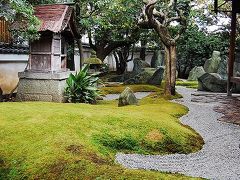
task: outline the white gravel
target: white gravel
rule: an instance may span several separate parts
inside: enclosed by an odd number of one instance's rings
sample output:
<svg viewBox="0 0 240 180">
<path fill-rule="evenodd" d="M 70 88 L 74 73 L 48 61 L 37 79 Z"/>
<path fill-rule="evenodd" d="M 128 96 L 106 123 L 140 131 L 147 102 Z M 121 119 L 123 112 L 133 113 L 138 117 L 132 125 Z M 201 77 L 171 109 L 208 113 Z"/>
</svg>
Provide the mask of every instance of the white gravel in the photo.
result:
<svg viewBox="0 0 240 180">
<path fill-rule="evenodd" d="M 198 93 L 194 90 L 182 87 L 178 87 L 177 89 L 179 93 L 183 95 L 183 99 L 177 101 L 189 108 L 189 113 L 181 118 L 182 123 L 190 126 L 198 132 L 203 137 L 205 144 L 202 150 L 196 153 L 185 155 L 184 154 L 160 155 L 150 155 L 128 154 L 117 153 L 116 157 L 116 161 L 124 166 L 128 168 L 139 169 L 156 170 L 160 171 L 185 174 L 186 175 L 196 177 L 200 177 L 217 180 L 240 180 L 240 126 L 221 122 L 217 120 L 222 115 L 213 110 L 214 106 L 219 104 L 216 102 L 207 103 L 195 102 L 191 102 L 191 93 Z"/>
</svg>

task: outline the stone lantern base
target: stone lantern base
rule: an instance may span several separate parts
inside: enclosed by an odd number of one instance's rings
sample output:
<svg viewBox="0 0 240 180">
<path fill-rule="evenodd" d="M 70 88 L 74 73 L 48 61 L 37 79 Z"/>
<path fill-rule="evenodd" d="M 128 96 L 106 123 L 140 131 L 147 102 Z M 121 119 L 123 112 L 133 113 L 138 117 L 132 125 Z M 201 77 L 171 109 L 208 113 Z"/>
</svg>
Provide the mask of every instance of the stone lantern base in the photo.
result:
<svg viewBox="0 0 240 180">
<path fill-rule="evenodd" d="M 68 70 L 67 72 L 47 73 L 25 72 L 20 72 L 19 75 L 19 82 L 16 100 L 19 101 L 36 101 L 55 102 L 65 102 L 64 93 L 64 89 L 66 86 L 66 80 L 68 77 L 70 73 Z"/>
</svg>

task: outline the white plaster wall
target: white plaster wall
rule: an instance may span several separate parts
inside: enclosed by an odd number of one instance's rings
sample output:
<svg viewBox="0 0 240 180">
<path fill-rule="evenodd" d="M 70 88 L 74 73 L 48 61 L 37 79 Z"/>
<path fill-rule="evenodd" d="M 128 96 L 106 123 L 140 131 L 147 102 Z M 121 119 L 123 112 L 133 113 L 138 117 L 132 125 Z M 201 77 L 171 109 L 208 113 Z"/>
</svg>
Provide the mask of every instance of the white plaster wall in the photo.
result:
<svg viewBox="0 0 240 180">
<path fill-rule="evenodd" d="M 29 56 L 27 55 L 4 54 L 3 54 L 0 54 L 0 86 L 3 91 L 4 94 L 7 94 L 11 92 L 16 86 L 19 80 L 18 76 L 18 72 L 23 72 L 26 67 Z M 104 62 L 108 64 L 109 64 L 110 70 L 112 71 L 116 70 L 116 63 L 114 57 L 111 55 L 106 58 Z M 80 70 L 80 59 L 79 55 L 75 55 L 74 57 L 75 65 L 75 70 L 78 71 Z M 152 52 L 148 52 L 146 58 L 146 60 L 150 65 L 153 54 Z M 127 68 L 128 71 L 132 71 L 133 67 L 133 63 L 134 62 L 130 61 Z M 88 58 L 90 55 L 90 51 L 86 50 L 84 53 L 84 58 Z M 139 53 L 135 53 L 133 58 L 137 58 L 140 56 Z"/>
<path fill-rule="evenodd" d="M 18 76 L 18 72 L 24 71 L 25 68 L 27 64 L 28 59 L 28 55 L 23 55 L 5 54 L 0 54 L 0 86 L 3 91 L 4 94 L 9 94 L 16 86 L 19 80 Z"/>
<path fill-rule="evenodd" d="M 29 56 L 27 55 L 6 54 L 5 54 L 0 54 L 0 86 L 3 91 L 4 94 L 8 94 L 15 88 L 18 83 L 19 79 L 18 76 L 18 72 L 21 72 L 25 70 Z M 75 63 L 76 71 L 79 71 L 80 67 L 80 60 L 79 56 L 75 55 L 74 58 Z"/>
</svg>

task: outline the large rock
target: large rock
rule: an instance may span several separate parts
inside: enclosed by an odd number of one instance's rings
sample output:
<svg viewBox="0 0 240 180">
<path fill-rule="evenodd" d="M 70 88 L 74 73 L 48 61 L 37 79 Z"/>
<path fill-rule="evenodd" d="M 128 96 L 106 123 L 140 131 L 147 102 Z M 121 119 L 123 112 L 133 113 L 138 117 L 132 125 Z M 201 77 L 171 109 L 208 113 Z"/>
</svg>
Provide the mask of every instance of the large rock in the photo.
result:
<svg viewBox="0 0 240 180">
<path fill-rule="evenodd" d="M 221 78 L 219 74 L 213 73 L 206 73 L 199 78 L 198 79 L 198 90 L 203 91 L 220 92 L 226 92 L 227 88 L 227 81 L 222 79 Z"/>
<path fill-rule="evenodd" d="M 133 76 L 134 77 L 129 77 L 125 79 L 124 84 L 144 84 L 148 83 L 149 79 L 152 77 L 156 70 L 155 68 L 144 68 L 141 70 L 143 71 L 138 74 Z"/>
<path fill-rule="evenodd" d="M 189 74 L 188 81 L 197 81 L 199 77 L 200 77 L 204 74 L 206 73 L 203 67 L 201 66 L 195 66 L 190 72 Z"/>
<path fill-rule="evenodd" d="M 147 62 L 140 60 L 142 59 L 136 58 L 133 60 L 134 65 L 133 70 L 133 71 L 134 74 L 138 74 L 142 72 L 143 68 L 149 68 L 150 66 Z"/>
<path fill-rule="evenodd" d="M 227 80 L 228 77 L 227 72 L 227 59 L 222 59 L 220 62 L 219 67 L 217 73 L 217 74 L 221 75 L 220 76 L 223 80 Z"/>
<path fill-rule="evenodd" d="M 124 80 L 124 75 L 118 75 L 113 77 L 112 77 L 107 80 L 110 82 L 123 82 Z"/>
<path fill-rule="evenodd" d="M 208 73 L 217 73 L 219 66 L 221 60 L 220 53 L 219 51 L 213 51 L 212 57 L 210 59 L 206 60 L 205 64 L 204 65 L 204 70 Z"/>
<path fill-rule="evenodd" d="M 234 65 L 234 76 L 240 77 L 240 63 L 239 62 L 235 62 Z"/>
<path fill-rule="evenodd" d="M 144 84 L 148 83 L 148 82 L 155 72 L 157 70 L 154 68 L 145 68 L 142 70 L 144 71 L 139 74 L 135 76 L 136 82 L 136 84 Z"/>
<path fill-rule="evenodd" d="M 119 99 L 118 105 L 119 107 L 129 105 L 138 105 L 138 101 L 132 90 L 128 87 L 120 94 Z"/>
<path fill-rule="evenodd" d="M 163 81 L 164 72 L 164 68 L 163 67 L 159 67 L 158 69 L 152 76 L 148 81 L 149 84 L 156 85 L 161 85 L 162 79 Z"/>
<path fill-rule="evenodd" d="M 161 50 L 156 50 L 158 51 L 155 51 L 151 60 L 151 66 L 152 68 L 156 68 L 163 65 L 163 55 Z"/>
<path fill-rule="evenodd" d="M 221 77 L 223 80 L 227 80 L 228 76 L 227 72 L 228 62 L 227 58 L 223 59 L 222 59 L 219 65 L 219 67 L 217 72 Z M 239 77 L 240 75 L 240 63 L 236 62 L 234 64 L 234 76 Z"/>
<path fill-rule="evenodd" d="M 149 79 L 151 78 L 151 74 L 147 73 L 149 72 L 144 71 L 140 73 L 131 78 L 130 78 L 125 81 L 124 80 L 124 84 L 146 84 Z"/>
</svg>

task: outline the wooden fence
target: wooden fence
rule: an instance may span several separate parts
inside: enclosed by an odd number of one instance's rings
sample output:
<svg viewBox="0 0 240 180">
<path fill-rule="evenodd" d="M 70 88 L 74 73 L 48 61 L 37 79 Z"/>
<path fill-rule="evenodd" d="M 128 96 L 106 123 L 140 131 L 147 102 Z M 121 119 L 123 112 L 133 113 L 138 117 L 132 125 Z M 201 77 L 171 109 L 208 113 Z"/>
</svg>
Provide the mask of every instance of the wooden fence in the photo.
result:
<svg viewBox="0 0 240 180">
<path fill-rule="evenodd" d="M 11 36 L 9 30 L 9 24 L 2 18 L 0 18 L 0 44 L 1 42 L 4 43 L 10 43 L 11 41 Z"/>
</svg>

